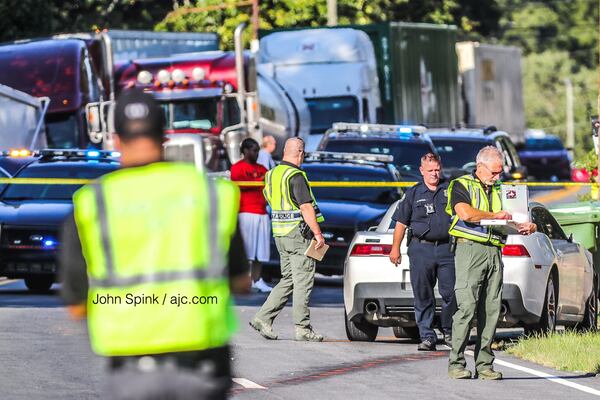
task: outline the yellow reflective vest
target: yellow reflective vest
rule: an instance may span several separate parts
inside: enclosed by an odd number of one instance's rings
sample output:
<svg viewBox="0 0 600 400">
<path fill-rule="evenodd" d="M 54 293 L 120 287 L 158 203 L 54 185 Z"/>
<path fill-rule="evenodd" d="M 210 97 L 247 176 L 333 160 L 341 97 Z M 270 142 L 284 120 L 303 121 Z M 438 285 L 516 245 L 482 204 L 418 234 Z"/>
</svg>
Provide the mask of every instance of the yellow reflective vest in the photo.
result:
<svg viewBox="0 0 600 400">
<path fill-rule="evenodd" d="M 74 214 L 89 277 L 88 308 L 88 322 L 91 345 L 96 353 L 105 356 L 139 355 L 201 350 L 223 346 L 228 342 L 237 324 L 233 309 L 226 266 L 230 240 L 235 232 L 239 202 L 239 190 L 232 182 L 210 179 L 190 165 L 171 163 L 155 163 L 146 166 L 124 169 L 105 175 L 94 184 L 79 189 L 74 196 Z"/>
<path fill-rule="evenodd" d="M 449 230 L 449 234 L 456 237 L 463 238 L 482 243 L 489 243 L 502 248 L 504 242 L 502 236 L 495 233 L 487 227 L 474 223 L 465 222 L 456 215 L 452 207 L 452 193 L 454 186 L 458 183 L 463 185 L 467 190 L 470 196 L 472 207 L 482 211 L 500 212 L 502 208 L 499 182 L 491 187 L 491 205 L 481 182 L 472 175 L 468 174 L 460 177 L 451 181 L 448 188 L 448 200 L 446 208 L 446 212 L 453 217 Z"/>
<path fill-rule="evenodd" d="M 308 180 L 305 173 L 301 169 L 281 164 L 267 172 L 265 176 L 265 185 L 263 193 L 271 208 L 272 231 L 274 236 L 285 236 L 303 221 L 302 215 L 299 207 L 292 202 L 290 188 L 290 179 L 300 173 L 308 184 Z M 315 198 L 311 191 L 312 203 L 319 223 L 325 221 L 318 208 Z"/>
</svg>

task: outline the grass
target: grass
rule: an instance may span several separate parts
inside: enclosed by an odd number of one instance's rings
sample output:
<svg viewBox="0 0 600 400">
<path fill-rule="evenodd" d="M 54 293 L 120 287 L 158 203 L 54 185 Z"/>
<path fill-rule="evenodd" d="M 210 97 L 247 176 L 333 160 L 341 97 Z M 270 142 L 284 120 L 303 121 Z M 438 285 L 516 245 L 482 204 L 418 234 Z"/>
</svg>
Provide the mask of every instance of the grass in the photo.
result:
<svg viewBox="0 0 600 400">
<path fill-rule="evenodd" d="M 525 337 L 521 339 L 515 344 L 507 349 L 508 353 L 525 360 L 531 361 L 541 365 L 553 368 L 558 370 L 591 373 L 600 373 L 600 333 L 578 333 L 571 330 L 567 330 L 563 332 L 559 332 L 546 336 L 537 336 Z"/>
</svg>

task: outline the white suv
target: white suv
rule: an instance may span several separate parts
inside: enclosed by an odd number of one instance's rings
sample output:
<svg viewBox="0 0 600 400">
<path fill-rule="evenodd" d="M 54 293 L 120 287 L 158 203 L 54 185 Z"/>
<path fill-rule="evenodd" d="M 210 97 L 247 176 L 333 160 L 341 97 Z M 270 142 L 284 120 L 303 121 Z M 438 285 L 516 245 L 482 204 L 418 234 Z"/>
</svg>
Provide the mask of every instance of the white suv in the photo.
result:
<svg viewBox="0 0 600 400">
<path fill-rule="evenodd" d="M 587 329 L 595 329 L 597 321 L 598 279 L 594 272 L 591 254 L 565 234 L 560 226 L 544 206 L 538 203 L 530 203 L 531 220 L 537 225 L 538 232 L 528 236 L 518 235 L 509 235 L 503 253 L 504 274 L 502 307 L 499 327 L 523 326 L 526 331 L 553 331 L 557 323 Z M 405 239 L 401 245 L 402 262 L 397 268 L 388 259 L 391 248 L 394 223 L 392 217 L 398 202 L 390 207 L 379 225 L 374 230 L 357 232 L 351 242 L 344 266 L 344 298 L 346 331 L 349 340 L 364 341 L 375 341 L 379 327 L 393 327 L 395 337 L 417 339 L 419 335 L 414 316 L 413 295 L 410 279 L 409 262 Z M 441 310 L 441 299 L 436 287 L 437 317 Z"/>
</svg>

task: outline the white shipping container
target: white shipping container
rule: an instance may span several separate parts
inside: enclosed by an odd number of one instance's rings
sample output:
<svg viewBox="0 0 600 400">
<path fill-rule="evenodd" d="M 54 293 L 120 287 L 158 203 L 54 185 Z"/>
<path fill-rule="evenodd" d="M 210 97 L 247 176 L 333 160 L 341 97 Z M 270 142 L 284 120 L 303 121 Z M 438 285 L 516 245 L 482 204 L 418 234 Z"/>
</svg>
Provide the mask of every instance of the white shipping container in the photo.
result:
<svg viewBox="0 0 600 400">
<path fill-rule="evenodd" d="M 459 72 L 462 82 L 462 117 L 464 123 L 468 125 L 495 125 L 498 129 L 508 132 L 515 143 L 524 143 L 525 119 L 522 84 L 521 59 L 522 53 L 519 47 L 484 44 L 476 42 L 458 42 L 456 46 L 459 65 Z"/>
</svg>

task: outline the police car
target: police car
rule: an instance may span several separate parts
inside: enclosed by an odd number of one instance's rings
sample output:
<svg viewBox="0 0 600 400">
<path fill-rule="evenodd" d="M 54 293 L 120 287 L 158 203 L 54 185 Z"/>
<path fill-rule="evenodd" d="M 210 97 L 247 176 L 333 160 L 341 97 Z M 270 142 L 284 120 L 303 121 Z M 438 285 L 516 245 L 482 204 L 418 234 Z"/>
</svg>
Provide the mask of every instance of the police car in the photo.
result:
<svg viewBox="0 0 600 400">
<path fill-rule="evenodd" d="M 591 253 L 567 236 L 549 211 L 540 203 L 530 202 L 529 207 L 531 221 L 537 225 L 537 232 L 530 235 L 509 235 L 502 251 L 502 259 L 504 267 L 502 304 L 499 327 L 524 327 L 527 332 L 552 332 L 558 324 L 595 331 L 597 323 L 598 277 L 594 271 Z M 389 259 L 395 223 L 392 218 L 398 203 L 392 204 L 375 230 L 357 232 L 350 245 L 344 267 L 344 299 L 346 332 L 349 340 L 362 341 L 372 341 L 376 339 L 379 327 L 392 327 L 395 337 L 417 339 L 419 334 L 414 315 L 414 297 L 410 280 L 410 263 L 407 251 L 406 239 L 401 242 L 401 264 L 394 266 Z M 441 311 L 441 299 L 436 287 L 435 292 L 437 317 Z"/>
<path fill-rule="evenodd" d="M 436 153 L 433 143 L 425 133 L 426 128 L 422 126 L 392 125 L 376 124 L 344 123 L 340 122 L 334 124 L 325 134 L 318 146 L 318 151 L 358 153 L 387 156 L 392 156 L 394 164 L 401 174 L 404 181 L 413 181 L 421 179 L 419 170 L 421 157 L 427 153 Z"/>
<path fill-rule="evenodd" d="M 452 178 L 472 172 L 476 165 L 475 158 L 480 149 L 489 145 L 497 147 L 504 158 L 504 172 L 502 176 L 502 180 L 523 180 L 527 178 L 527 169 L 522 164 L 518 153 L 508 133 L 498 130 L 493 126 L 478 128 L 427 129 L 426 133 L 431 140 L 441 158 L 445 176 Z"/>
<path fill-rule="evenodd" d="M 0 246 L 1 250 L 0 263 L 0 276 L 17 279 L 24 279 L 27 287 L 31 290 L 40 292 L 48 290 L 56 279 L 57 269 L 57 250 L 59 246 L 58 235 L 62 222 L 72 211 L 72 195 L 82 185 L 41 183 L 42 184 L 9 184 L 4 186 L 0 193 Z M 0 157 L 0 165 L 15 163 L 22 165 L 14 174 L 14 178 L 52 178 L 93 179 L 118 168 L 118 153 L 93 150 L 42 150 L 29 155 L 25 155 L 17 160 L 9 154 Z"/>
</svg>

